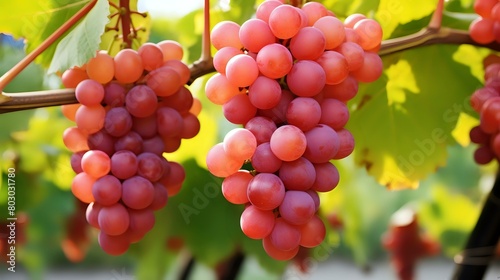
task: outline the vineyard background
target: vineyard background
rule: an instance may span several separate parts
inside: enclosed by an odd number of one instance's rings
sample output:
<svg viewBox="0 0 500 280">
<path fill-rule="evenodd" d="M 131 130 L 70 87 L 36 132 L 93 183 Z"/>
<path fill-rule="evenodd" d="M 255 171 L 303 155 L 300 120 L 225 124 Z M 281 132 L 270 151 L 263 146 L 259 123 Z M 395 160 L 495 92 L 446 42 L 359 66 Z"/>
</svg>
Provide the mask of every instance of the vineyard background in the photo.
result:
<svg viewBox="0 0 500 280">
<path fill-rule="evenodd" d="M 418 211 L 420 227 L 441 243 L 440 257 L 446 259 L 446 266 L 452 266 L 451 259 L 461 251 L 476 221 L 485 197 L 493 185 L 497 163 L 479 167 L 474 163 L 472 155 L 475 147 L 468 140 L 468 130 L 478 123 L 477 117 L 467 105 L 470 94 L 484 83 L 482 61 L 492 50 L 468 45 L 443 45 L 437 44 L 382 56 L 385 66 L 383 77 L 373 84 L 361 86 L 358 97 L 350 102 L 351 118 L 348 127 L 356 138 L 355 154 L 337 163 L 342 179 L 337 189 L 320 197 L 324 219 L 335 214 L 344 222 L 341 228 L 330 227 L 324 244 L 311 253 L 311 271 L 313 275 L 322 271 L 336 273 L 329 259 L 356 264 L 359 268 L 374 267 L 388 265 L 388 255 L 380 241 L 387 229 L 391 215 L 403 206 L 412 206 Z M 135 275 L 141 279 L 157 279 L 166 272 L 175 273 L 183 270 L 192 256 L 197 263 L 212 267 L 226 260 L 239 248 L 245 255 L 241 279 L 253 279 L 255 270 L 264 273 L 258 277 L 278 279 L 288 264 L 271 260 L 263 251 L 259 242 L 246 239 L 239 229 L 239 216 L 243 207 L 228 204 L 218 192 L 221 180 L 210 175 L 206 169 L 205 154 L 234 126 L 225 121 L 219 107 L 210 104 L 204 95 L 204 85 L 210 75 L 205 75 L 190 85 L 191 91 L 203 102 L 203 111 L 199 116 L 202 127 L 198 137 L 183 142 L 181 149 L 168 158 L 184 163 L 188 176 L 182 191 L 170 199 L 166 208 L 158 212 L 155 229 L 123 256 L 111 257 L 101 251 L 93 234 L 84 260 L 78 263 L 70 263 L 60 246 L 66 235 L 65 224 L 77 206 L 69 188 L 74 174 L 69 164 L 70 154 L 62 143 L 62 131 L 73 124 L 63 118 L 58 107 L 15 112 L 0 115 L 0 154 L 1 158 L 0 219 L 7 216 L 5 182 L 8 167 L 16 166 L 18 212 L 26 212 L 30 220 L 25 229 L 26 243 L 18 247 L 18 265 L 34 278 L 43 279 L 46 272 L 63 268 L 68 271 L 105 271 L 102 279 L 127 279 L 128 275 Z M 429 23 L 438 1 L 421 1 L 418 6 L 409 1 L 361 1 L 332 0 L 322 2 L 341 19 L 357 11 L 379 20 L 384 30 L 385 39 L 397 38 L 419 31 Z M 47 5 L 40 5 L 24 0 L 13 3 L 0 2 L 0 31 L 26 37 L 31 49 L 87 1 L 69 5 L 70 1 L 49 1 Z M 166 39 L 177 40 L 185 47 L 185 63 L 192 63 L 200 57 L 204 14 L 200 8 L 187 14 L 174 17 L 151 17 L 148 41 L 157 42 Z M 45 72 L 52 58 L 49 50 L 5 88 L 4 92 L 18 92 L 57 88 L 61 86 L 58 76 Z M 211 26 L 224 19 L 241 23 L 251 17 L 258 1 L 212 1 Z M 446 1 L 443 26 L 466 30 L 473 19 L 472 0 Z M 4 73 L 26 55 L 23 42 L 3 35 L 0 39 L 0 73 Z M 497 262 L 485 279 L 496 279 L 500 274 Z M 194 210 L 192 215 L 185 215 L 186 206 Z M 0 272 L 0 278 L 12 277 L 4 272 Z M 369 172 L 359 163 L 370 164 Z M 426 275 L 424 271 L 418 270 L 419 277 Z M 387 188 L 404 189 L 390 192 Z"/>
</svg>

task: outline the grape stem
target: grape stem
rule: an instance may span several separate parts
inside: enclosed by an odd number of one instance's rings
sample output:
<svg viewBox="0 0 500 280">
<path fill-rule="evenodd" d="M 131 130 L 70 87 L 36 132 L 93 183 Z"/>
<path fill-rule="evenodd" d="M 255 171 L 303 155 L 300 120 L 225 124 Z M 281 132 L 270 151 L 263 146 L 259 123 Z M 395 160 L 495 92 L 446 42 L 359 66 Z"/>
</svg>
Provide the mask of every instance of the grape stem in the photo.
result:
<svg viewBox="0 0 500 280">
<path fill-rule="evenodd" d="M 131 36 L 130 35 L 131 21 L 129 4 L 129 0 L 121 0 L 119 1 L 120 9 L 120 16 L 119 20 L 121 21 L 122 33 L 122 39 L 125 46 L 125 48 L 131 48 L 132 44 Z"/>
<path fill-rule="evenodd" d="M 414 34 L 392 39 L 384 40 L 379 51 L 379 55 L 383 56 L 410 49 L 435 44 L 467 44 L 489 48 L 493 50 L 500 51 L 500 44 L 495 42 L 490 44 L 484 45 L 474 42 L 467 31 L 443 27 L 438 28 L 432 27 L 428 27 Z M 67 89 L 63 90 L 58 90 L 38 91 L 23 93 L 2 93 L 0 96 L 0 114 L 5 113 L 22 110 L 69 104 L 73 104 L 77 102 L 74 96 L 74 89 Z M 190 84 L 200 77 L 215 71 L 212 58 L 211 56 L 200 59 L 190 65 L 191 77 L 188 84 Z M 0 78 L 0 88 L 2 88 L 1 83 L 5 78 Z"/>
<path fill-rule="evenodd" d="M 82 18 L 89 13 L 89 12 L 96 4 L 97 0 L 93 0 L 87 4 L 68 20 L 46 39 L 34 50 L 8 71 L 0 77 L 0 91 L 3 91 L 7 84 L 9 83 L 23 70 L 33 61 L 45 50 L 63 35 L 67 31 L 72 27 Z M 6 97 L 2 92 L 2 96 L 0 99 L 0 104 L 4 100 L 9 98 L 8 96 Z"/>
</svg>

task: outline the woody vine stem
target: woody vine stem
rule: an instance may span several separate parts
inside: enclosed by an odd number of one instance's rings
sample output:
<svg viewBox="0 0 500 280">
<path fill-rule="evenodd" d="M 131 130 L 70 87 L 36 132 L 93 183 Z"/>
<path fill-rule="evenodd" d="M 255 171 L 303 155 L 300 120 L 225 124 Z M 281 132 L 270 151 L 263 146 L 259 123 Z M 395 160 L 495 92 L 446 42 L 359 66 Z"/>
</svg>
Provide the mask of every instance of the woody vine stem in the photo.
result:
<svg viewBox="0 0 500 280">
<path fill-rule="evenodd" d="M 438 6 L 428 26 L 422 30 L 413 34 L 402 37 L 382 41 L 379 56 L 389 55 L 401 51 L 434 44 L 468 44 L 481 46 L 500 51 L 500 44 L 494 43 L 487 45 L 476 44 L 470 37 L 468 32 L 451 28 L 441 27 L 441 21 L 443 10 L 443 6 L 442 1 L 439 1 Z M 75 96 L 74 89 L 60 89 L 58 90 L 50 90 L 29 92 L 13 93 L 2 92 L 0 96 L 0 114 L 23 110 L 77 103 Z M 0 78 L 0 89 L 3 89 L 13 79 L 30 63 L 49 46 L 59 38 L 89 12 L 98 0 L 93 0 L 86 5 L 48 38 L 37 48 L 1 77 Z M 205 26 L 203 34 L 203 38 L 202 54 L 199 60 L 189 66 L 191 73 L 190 84 L 200 77 L 204 75 L 215 71 L 213 66 L 212 57 L 210 53 L 209 7 L 208 0 L 205 0 Z M 130 29 L 131 25 L 130 16 L 133 12 L 129 10 L 128 0 L 120 0 L 119 13 L 121 14 L 122 36 L 125 47 L 131 47 L 131 38 Z"/>
</svg>

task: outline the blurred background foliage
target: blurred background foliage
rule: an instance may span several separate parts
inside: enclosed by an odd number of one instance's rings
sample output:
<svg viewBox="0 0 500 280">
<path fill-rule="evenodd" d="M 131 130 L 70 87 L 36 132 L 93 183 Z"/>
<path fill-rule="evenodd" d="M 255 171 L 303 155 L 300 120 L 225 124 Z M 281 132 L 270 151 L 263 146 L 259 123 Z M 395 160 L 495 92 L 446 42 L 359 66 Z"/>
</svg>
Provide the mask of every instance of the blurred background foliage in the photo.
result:
<svg viewBox="0 0 500 280">
<path fill-rule="evenodd" d="M 475 88 L 479 88 L 482 82 L 482 60 L 490 51 L 468 46 L 430 46 L 384 57 L 385 71 L 381 80 L 370 85 L 361 85 L 358 97 L 349 103 L 352 119 L 349 125 L 357 141 L 356 153 L 337 163 L 341 178 L 338 188 L 327 194 L 321 194 L 321 214 L 327 225 L 329 233 L 325 242 L 316 250 L 326 250 L 329 254 L 316 260 L 324 262 L 327 258 L 346 257 L 362 267 L 375 260 L 388 258 L 380 240 L 388 227 L 391 215 L 400 208 L 410 206 L 417 210 L 421 228 L 442 244 L 442 257 L 451 258 L 460 251 L 478 216 L 483 200 L 493 183 L 496 164 L 480 167 L 473 162 L 473 146 L 468 143 L 468 130 L 477 123 L 477 117 L 463 106 Z M 175 279 L 192 255 L 205 273 L 214 273 L 216 266 L 240 251 L 246 256 L 240 279 L 278 279 L 288 264 L 275 261 L 266 256 L 260 243 L 244 237 L 239 227 L 239 217 L 243 207 L 229 204 L 220 193 L 221 180 L 210 175 L 206 169 L 205 158 L 207 151 L 234 127 L 223 118 L 220 107 L 209 103 L 204 94 L 204 85 L 210 74 L 196 80 L 189 88 L 203 103 L 203 110 L 199 117 L 202 127 L 199 135 L 193 139 L 184 141 L 179 151 L 165 156 L 170 160 L 183 162 L 187 176 L 182 192 L 170 199 L 166 208 L 157 212 L 155 228 L 139 243 L 132 246 L 128 253 L 119 257 L 106 256 L 97 245 L 96 232 L 88 228 L 91 240 L 82 250 L 86 256 L 80 263 L 70 262 L 61 245 L 67 233 L 67 223 L 79 208 L 69 188 L 74 174 L 69 164 L 70 154 L 62 144 L 62 131 L 73 124 L 63 118 L 59 108 L 43 108 L 0 115 L 0 217 L 3 221 L 7 216 L 6 176 L 8 168 L 16 168 L 16 212 L 28 214 L 28 221 L 25 230 L 26 242 L 16 248 L 18 265 L 29 272 L 34 279 L 43 279 L 46 271 L 60 267 L 67 269 L 124 268 L 142 279 L 159 279 L 166 274 Z M 428 23 L 437 1 L 421 1 L 418 6 L 410 1 L 371 0 L 367 1 L 325 0 L 324 4 L 341 19 L 355 12 L 363 13 L 380 21 L 387 39 L 417 32 Z M 192 63 L 200 57 L 204 13 L 199 9 L 183 15 L 168 18 L 152 17 L 149 41 L 176 40 L 185 47 L 185 63 Z M 428 154 L 423 164 L 415 166 L 415 174 L 401 174 L 401 169 L 388 159 L 407 156 L 422 147 L 415 144 L 415 139 L 423 140 L 434 128 L 443 129 L 448 139 Z M 61 87 L 58 75 L 47 75 L 45 68 L 33 63 L 5 88 L 5 92 L 21 92 Z M 255 8 L 261 1 L 232 0 L 211 2 L 211 26 L 223 20 L 231 20 L 241 24 L 255 14 Z M 4 73 L 26 55 L 24 41 L 1 35 L 0 40 L 0 73 Z M 466 29 L 471 19 L 471 0 L 448 0 L 443 25 Z M 454 104 L 462 105 L 451 122 L 443 118 L 443 113 Z M 389 191 L 386 187 L 391 180 L 407 186 L 405 190 Z M 442 61 L 434 72 L 427 73 L 433 67 L 419 62 Z M 368 159 L 376 166 L 368 171 L 359 164 Z M 29 6 L 36 12 L 31 1 L 21 1 L 16 11 Z M 368 96 L 375 100 L 368 106 L 358 106 Z M 402 95 L 406 101 L 393 104 L 388 101 Z M 398 121 L 392 124 L 386 118 L 396 116 Z M 64 9 L 64 3 L 49 1 L 54 8 L 58 3 Z M 11 9 L 1 9 L 0 18 Z M 368 157 L 362 150 L 372 151 Z M 321 256 L 313 251 L 310 256 Z"/>
</svg>

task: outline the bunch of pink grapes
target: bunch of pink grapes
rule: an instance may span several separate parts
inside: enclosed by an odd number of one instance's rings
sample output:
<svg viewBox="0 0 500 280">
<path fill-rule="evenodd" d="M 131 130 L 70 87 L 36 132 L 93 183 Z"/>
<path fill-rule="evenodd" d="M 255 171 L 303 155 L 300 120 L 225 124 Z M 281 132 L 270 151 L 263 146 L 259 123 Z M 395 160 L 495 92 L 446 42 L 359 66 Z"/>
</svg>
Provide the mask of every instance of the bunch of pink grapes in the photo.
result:
<svg viewBox="0 0 500 280">
<path fill-rule="evenodd" d="M 343 22 L 318 2 L 309 2 L 299 8 L 274 0 L 262 2 L 257 10 L 256 17 L 240 25 L 230 21 L 219 22 L 212 30 L 211 39 L 213 46 L 218 50 L 214 57 L 214 65 L 217 73 L 209 79 L 206 85 L 206 95 L 211 102 L 222 106 L 224 115 L 229 122 L 244 126 L 230 131 L 221 143 L 214 146 L 207 155 L 207 167 L 214 176 L 225 177 L 222 186 L 222 193 L 229 202 L 246 206 L 241 216 L 241 229 L 248 238 L 262 239 L 264 249 L 273 259 L 286 260 L 294 257 L 301 246 L 309 248 L 317 246 L 325 239 L 325 225 L 317 214 L 320 203 L 318 192 L 328 192 L 334 189 L 339 181 L 339 173 L 332 161 L 347 157 L 354 150 L 354 138 L 345 127 L 350 115 L 346 103 L 356 95 L 359 82 L 372 82 L 378 79 L 383 69 L 382 61 L 377 53 L 382 39 L 382 29 L 377 22 L 360 14 L 350 15 Z M 242 165 L 251 166 L 248 170 L 242 169 Z"/>
<path fill-rule="evenodd" d="M 114 58 L 101 50 L 85 66 L 68 69 L 62 76 L 63 85 L 74 89 L 79 104 L 63 106 L 62 111 L 67 118 L 75 122 L 76 126 L 66 129 L 62 137 L 67 148 L 74 153 L 71 158 L 71 166 L 77 174 L 73 180 L 71 188 L 74 195 L 83 202 L 88 203 L 86 214 L 87 220 L 90 225 L 100 230 L 98 238 L 99 244 L 107 254 L 118 255 L 125 253 L 131 244 L 139 241 L 149 231 L 153 228 L 155 221 L 154 211 L 163 208 L 166 204 L 169 196 L 175 195 L 180 189 L 185 178 L 185 171 L 179 163 L 168 161 L 162 154 L 177 151 L 183 139 L 193 138 L 199 132 L 200 126 L 197 116 L 201 108 L 199 100 L 194 99 L 189 89 L 184 86 L 190 78 L 190 70 L 181 60 L 184 49 L 176 42 L 167 40 L 156 44 L 146 43 L 137 50 L 123 49 Z"/>
</svg>

